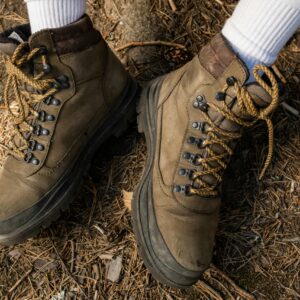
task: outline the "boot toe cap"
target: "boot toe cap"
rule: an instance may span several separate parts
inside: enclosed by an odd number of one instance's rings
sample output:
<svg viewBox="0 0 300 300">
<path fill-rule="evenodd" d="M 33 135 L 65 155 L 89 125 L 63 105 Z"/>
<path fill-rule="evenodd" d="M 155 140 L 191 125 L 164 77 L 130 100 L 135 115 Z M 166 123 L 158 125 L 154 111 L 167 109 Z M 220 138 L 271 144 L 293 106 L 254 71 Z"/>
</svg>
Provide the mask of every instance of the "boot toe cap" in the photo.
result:
<svg viewBox="0 0 300 300">
<path fill-rule="evenodd" d="M 6 234 L 15 230 L 21 226 L 32 217 L 35 212 L 34 206 L 38 201 L 42 193 L 41 191 L 38 191 L 19 178 L 15 175 L 6 170 L 7 169 L 2 168 L 0 172 L 0 192 L 1 190 L 0 199 L 0 234 Z"/>
</svg>

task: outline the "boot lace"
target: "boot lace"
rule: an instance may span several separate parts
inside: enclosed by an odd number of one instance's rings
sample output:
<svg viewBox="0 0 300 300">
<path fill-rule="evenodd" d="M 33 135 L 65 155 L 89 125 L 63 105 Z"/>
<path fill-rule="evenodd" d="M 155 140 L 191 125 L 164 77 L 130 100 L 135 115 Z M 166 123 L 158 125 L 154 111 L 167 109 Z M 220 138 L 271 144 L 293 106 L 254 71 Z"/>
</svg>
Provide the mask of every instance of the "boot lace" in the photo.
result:
<svg viewBox="0 0 300 300">
<path fill-rule="evenodd" d="M 47 62 L 47 52 L 44 47 L 32 49 L 30 52 L 28 43 L 21 43 L 16 49 L 11 58 L 4 59 L 7 75 L 7 80 L 4 89 L 4 107 L 7 112 L 12 129 L 11 139 L 6 143 L 0 143 L 0 147 L 8 154 L 20 159 L 26 159 L 28 156 L 28 150 L 30 146 L 30 136 L 35 129 L 33 125 L 35 120 L 39 117 L 38 104 L 50 97 L 58 91 L 57 81 L 54 79 L 42 79 L 47 73 L 49 69 Z M 33 66 L 33 59 L 41 58 L 43 69 L 38 75 L 32 75 L 25 70 Z M 31 88 L 26 88 L 28 86 Z"/>
<path fill-rule="evenodd" d="M 253 72 L 255 78 L 257 82 L 271 97 L 271 101 L 266 108 L 258 108 L 251 96 L 246 87 L 242 86 L 232 76 L 230 81 L 226 84 L 223 91 L 218 95 L 225 100 L 226 96 L 226 92 L 230 86 L 234 86 L 236 93 L 236 98 L 237 104 L 241 112 L 245 116 L 250 117 L 250 119 L 240 117 L 233 113 L 223 100 L 222 108 L 212 103 L 206 105 L 205 109 L 199 109 L 209 127 L 208 132 L 208 139 L 201 144 L 201 147 L 205 147 L 207 152 L 206 157 L 194 156 L 194 164 L 203 166 L 201 170 L 190 173 L 190 178 L 193 182 L 191 186 L 180 187 L 181 191 L 189 195 L 208 196 L 218 196 L 217 186 L 222 182 L 222 173 L 227 167 L 229 161 L 228 157 L 233 155 L 233 150 L 228 144 L 234 140 L 240 139 L 243 134 L 226 131 L 218 127 L 210 118 L 207 112 L 208 106 L 222 115 L 227 119 L 243 127 L 252 127 L 257 121 L 262 120 L 266 123 L 268 130 L 268 154 L 259 178 L 263 177 L 272 160 L 274 144 L 274 128 L 270 116 L 279 105 L 279 87 L 276 79 L 270 69 L 262 65 L 257 65 Z M 206 182 L 202 177 L 206 175 L 210 175 L 214 177 L 216 183 L 212 185 Z M 220 154 L 216 153 L 210 145 L 220 145 L 224 151 Z M 271 84 L 269 85 L 263 80 L 259 74 L 260 71 L 264 72 Z"/>
</svg>

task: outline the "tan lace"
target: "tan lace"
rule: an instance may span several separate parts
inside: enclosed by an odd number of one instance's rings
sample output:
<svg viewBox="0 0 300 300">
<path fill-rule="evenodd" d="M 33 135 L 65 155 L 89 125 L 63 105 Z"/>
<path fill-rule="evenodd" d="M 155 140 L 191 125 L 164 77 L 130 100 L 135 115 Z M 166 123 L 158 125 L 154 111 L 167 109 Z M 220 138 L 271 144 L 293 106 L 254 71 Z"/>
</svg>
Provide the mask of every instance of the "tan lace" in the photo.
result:
<svg viewBox="0 0 300 300">
<path fill-rule="evenodd" d="M 38 113 L 35 109 L 36 104 L 40 103 L 50 96 L 57 92 L 57 88 L 53 87 L 54 79 L 42 79 L 44 72 L 42 72 L 35 76 L 25 73 L 24 69 L 39 55 L 42 59 L 42 63 L 45 63 L 46 59 L 47 59 L 45 54 L 40 54 L 40 49 L 38 48 L 29 51 L 29 47 L 28 43 L 21 43 L 16 49 L 11 58 L 5 58 L 5 64 L 7 75 L 7 80 L 4 89 L 4 105 L 13 127 L 13 131 L 9 145 L 0 143 L 0 147 L 6 151 L 9 154 L 21 159 L 25 157 L 25 153 L 29 146 L 29 141 L 24 137 L 24 133 L 33 131 L 32 121 L 38 117 Z M 36 90 L 34 92 L 29 92 L 19 87 L 25 84 Z M 12 103 L 16 103 L 17 107 L 17 113 L 12 110 Z M 16 145 L 15 140 L 16 135 L 21 143 Z"/>
<path fill-rule="evenodd" d="M 258 120 L 262 120 L 266 122 L 268 128 L 269 144 L 267 157 L 259 178 L 262 178 L 271 162 L 273 154 L 274 142 L 274 131 L 273 124 L 270 118 L 271 113 L 279 106 L 279 87 L 276 79 L 270 69 L 262 65 L 259 65 L 254 68 L 253 74 L 257 82 L 271 97 L 271 103 L 265 108 L 257 108 L 246 87 L 242 86 L 236 81 L 234 85 L 236 92 L 237 103 L 239 108 L 243 115 L 252 117 L 251 118 L 250 122 L 237 116 L 231 111 L 224 101 L 221 108 L 214 104 L 209 104 L 210 107 L 221 114 L 227 119 L 244 127 L 252 127 Z M 219 193 L 216 191 L 217 185 L 223 181 L 220 172 L 227 168 L 227 164 L 224 158 L 233 155 L 233 150 L 227 145 L 230 141 L 241 138 L 241 134 L 229 132 L 217 127 L 206 112 L 201 111 L 206 121 L 210 127 L 208 134 L 209 139 L 204 142 L 207 150 L 207 157 L 203 158 L 198 158 L 197 162 L 203 166 L 203 170 L 194 172 L 191 179 L 200 187 L 198 188 L 190 187 L 189 193 L 201 196 L 215 196 Z M 217 183 L 212 186 L 210 185 L 201 178 L 206 175 L 211 175 L 215 177 Z M 220 144 L 224 150 L 224 153 L 220 154 L 215 153 L 209 145 Z M 264 82 L 259 74 L 260 71 L 264 72 L 269 79 L 272 86 L 270 86 Z M 210 162 L 217 162 L 218 167 L 212 167 Z M 226 92 L 229 87 L 230 86 L 226 85 L 223 92 Z"/>
</svg>

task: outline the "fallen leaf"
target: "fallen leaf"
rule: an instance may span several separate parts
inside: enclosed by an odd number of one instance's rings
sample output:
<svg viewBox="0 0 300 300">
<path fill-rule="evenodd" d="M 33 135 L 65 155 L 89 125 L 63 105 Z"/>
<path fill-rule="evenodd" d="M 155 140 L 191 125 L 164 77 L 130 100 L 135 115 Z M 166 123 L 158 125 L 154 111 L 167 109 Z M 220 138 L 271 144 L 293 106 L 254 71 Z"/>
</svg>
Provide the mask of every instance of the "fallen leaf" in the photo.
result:
<svg viewBox="0 0 300 300">
<path fill-rule="evenodd" d="M 34 266 L 37 270 L 46 272 L 52 270 L 56 269 L 58 265 L 56 261 L 50 261 L 42 259 L 36 259 L 33 264 Z"/>
</svg>

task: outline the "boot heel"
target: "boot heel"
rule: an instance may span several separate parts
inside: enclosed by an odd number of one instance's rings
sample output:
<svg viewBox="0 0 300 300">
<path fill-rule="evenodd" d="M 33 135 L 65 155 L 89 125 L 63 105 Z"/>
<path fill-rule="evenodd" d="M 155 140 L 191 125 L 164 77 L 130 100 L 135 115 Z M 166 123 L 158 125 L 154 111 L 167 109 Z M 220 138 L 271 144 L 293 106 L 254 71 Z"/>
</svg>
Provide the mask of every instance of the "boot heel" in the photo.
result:
<svg viewBox="0 0 300 300">
<path fill-rule="evenodd" d="M 145 133 L 145 131 L 147 127 L 145 123 L 147 119 L 146 118 L 146 108 L 148 100 L 148 99 L 147 95 L 149 90 L 149 86 L 145 87 L 144 87 L 139 101 L 136 108 L 137 114 L 137 118 L 138 132 L 141 133 Z"/>
<path fill-rule="evenodd" d="M 129 87 L 126 92 L 125 96 L 123 97 L 125 104 L 121 106 L 123 106 L 123 110 L 120 116 L 118 121 L 113 128 L 113 132 L 112 136 L 116 137 L 117 138 L 121 137 L 124 132 L 128 129 L 130 125 L 136 123 L 136 104 L 140 95 L 140 88 L 138 84 L 134 81 L 132 80 Z"/>
<path fill-rule="evenodd" d="M 146 134 L 148 130 L 147 120 L 153 116 L 151 116 L 155 111 L 156 103 L 153 102 L 153 99 L 157 99 L 158 98 L 154 96 L 160 88 L 160 87 L 164 80 L 165 76 L 163 76 L 149 82 L 144 86 L 142 90 L 140 99 L 137 105 L 137 114 L 138 132 Z"/>
</svg>

